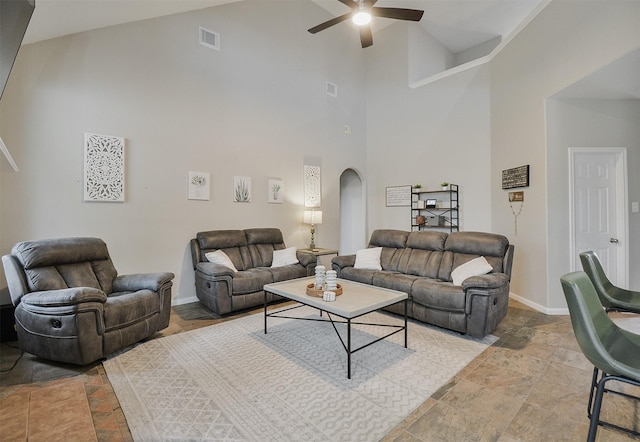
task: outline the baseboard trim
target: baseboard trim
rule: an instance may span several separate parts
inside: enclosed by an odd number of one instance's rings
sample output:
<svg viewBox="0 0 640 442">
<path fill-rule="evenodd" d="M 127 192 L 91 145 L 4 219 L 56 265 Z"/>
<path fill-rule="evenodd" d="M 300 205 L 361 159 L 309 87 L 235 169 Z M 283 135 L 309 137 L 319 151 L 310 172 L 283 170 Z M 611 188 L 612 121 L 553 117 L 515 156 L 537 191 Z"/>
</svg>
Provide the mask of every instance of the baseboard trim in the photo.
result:
<svg viewBox="0 0 640 442">
<path fill-rule="evenodd" d="M 197 302 L 198 302 L 198 300 L 197 296 L 194 296 L 190 297 L 177 299 L 173 299 L 171 304 L 172 306 L 176 306 L 186 304 Z"/>
<path fill-rule="evenodd" d="M 569 311 L 568 308 L 550 308 L 543 306 L 528 299 L 522 297 L 510 291 L 510 297 L 517 301 L 530 307 L 538 311 L 548 315 L 569 315 Z"/>
</svg>

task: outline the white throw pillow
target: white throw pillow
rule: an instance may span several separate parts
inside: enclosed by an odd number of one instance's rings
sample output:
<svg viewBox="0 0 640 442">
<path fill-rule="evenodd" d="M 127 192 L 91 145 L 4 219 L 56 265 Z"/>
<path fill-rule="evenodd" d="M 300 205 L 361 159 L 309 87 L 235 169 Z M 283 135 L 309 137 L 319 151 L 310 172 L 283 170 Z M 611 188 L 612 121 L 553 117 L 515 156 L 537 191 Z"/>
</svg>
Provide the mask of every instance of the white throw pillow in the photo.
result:
<svg viewBox="0 0 640 442">
<path fill-rule="evenodd" d="M 298 263 L 299 261 L 296 256 L 297 248 L 295 247 L 290 247 L 285 249 L 279 250 L 274 250 L 273 254 L 272 265 L 271 267 L 279 267 Z"/>
<path fill-rule="evenodd" d="M 228 256 L 221 250 L 215 250 L 217 251 L 205 253 L 205 256 L 209 262 L 215 263 L 229 268 L 234 272 L 238 272 L 233 263 Z"/>
<path fill-rule="evenodd" d="M 380 262 L 380 258 L 382 247 L 377 247 L 373 248 L 370 248 L 359 250 L 356 253 L 354 268 L 361 269 L 382 270 Z"/>
<path fill-rule="evenodd" d="M 492 271 L 493 269 L 484 256 L 482 256 L 471 260 L 457 267 L 452 271 L 451 276 L 454 285 L 460 286 L 464 280 L 472 276 L 476 276 L 486 274 Z"/>
</svg>

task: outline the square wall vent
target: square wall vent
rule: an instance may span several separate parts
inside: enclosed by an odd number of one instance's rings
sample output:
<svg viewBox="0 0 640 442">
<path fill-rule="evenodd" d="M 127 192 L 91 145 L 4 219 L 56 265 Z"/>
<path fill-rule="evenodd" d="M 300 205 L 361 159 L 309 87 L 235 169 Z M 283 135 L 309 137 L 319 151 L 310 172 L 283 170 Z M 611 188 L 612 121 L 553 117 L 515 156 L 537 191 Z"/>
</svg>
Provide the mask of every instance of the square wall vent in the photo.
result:
<svg viewBox="0 0 640 442">
<path fill-rule="evenodd" d="M 337 92 L 338 88 L 337 85 L 330 82 L 326 82 L 326 91 L 327 95 L 329 95 L 333 97 L 337 97 Z"/>
<path fill-rule="evenodd" d="M 199 26 L 199 41 L 201 45 L 211 48 L 211 49 L 220 50 L 220 34 Z"/>
</svg>

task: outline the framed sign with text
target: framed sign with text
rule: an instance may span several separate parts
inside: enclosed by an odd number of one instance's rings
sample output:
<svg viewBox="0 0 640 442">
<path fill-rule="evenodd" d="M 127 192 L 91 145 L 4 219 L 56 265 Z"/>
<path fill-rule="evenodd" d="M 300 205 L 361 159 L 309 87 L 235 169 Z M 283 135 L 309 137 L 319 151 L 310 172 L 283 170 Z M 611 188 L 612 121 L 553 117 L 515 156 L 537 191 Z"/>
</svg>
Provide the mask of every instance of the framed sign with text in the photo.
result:
<svg viewBox="0 0 640 442">
<path fill-rule="evenodd" d="M 394 186 L 386 187 L 386 206 L 388 207 L 411 206 L 411 188 L 410 184 L 405 186 Z"/>
<path fill-rule="evenodd" d="M 516 167 L 517 168 L 507 169 L 502 171 L 502 189 L 508 189 L 522 187 L 528 187 L 530 183 L 529 180 L 529 164 L 524 166 Z"/>
</svg>

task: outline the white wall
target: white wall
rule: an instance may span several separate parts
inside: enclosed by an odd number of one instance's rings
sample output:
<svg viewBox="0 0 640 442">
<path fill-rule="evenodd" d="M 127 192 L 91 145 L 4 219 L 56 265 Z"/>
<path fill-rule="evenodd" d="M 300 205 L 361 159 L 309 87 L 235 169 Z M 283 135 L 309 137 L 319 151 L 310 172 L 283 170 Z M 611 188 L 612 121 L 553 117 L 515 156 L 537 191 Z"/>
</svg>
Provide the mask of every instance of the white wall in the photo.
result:
<svg viewBox="0 0 640 442">
<path fill-rule="evenodd" d="M 439 190 L 442 180 L 460 185 L 461 210 L 460 215 L 461 230 L 491 231 L 490 188 L 490 153 L 489 70 L 486 66 L 475 68 L 415 89 L 408 88 L 407 24 L 397 22 L 374 36 L 374 43 L 367 58 L 367 99 L 368 133 L 367 138 L 368 212 L 369 231 L 380 228 L 410 229 L 410 207 L 385 207 L 385 188 L 389 186 L 421 184 L 426 189 Z"/>
<path fill-rule="evenodd" d="M 549 242 L 553 245 L 553 253 L 549 254 L 550 281 L 557 281 L 564 274 L 572 271 L 569 266 L 570 259 L 569 214 L 569 197 L 568 174 L 569 170 L 568 147 L 627 147 L 628 196 L 629 202 L 640 200 L 640 178 L 637 173 L 640 169 L 640 99 L 613 100 L 593 99 L 552 99 L 547 102 L 548 140 L 548 167 L 550 176 L 565 176 L 565 183 L 556 187 L 549 195 L 548 205 L 550 214 L 554 214 L 559 221 L 549 232 Z M 627 243 L 629 250 L 629 287 L 640 291 L 640 273 L 632 270 L 640 268 L 640 213 L 632 213 L 629 206 L 629 236 Z M 564 305 L 555 300 L 558 304 L 549 307 L 560 307 Z M 578 269 L 582 268 L 578 262 Z"/>
<path fill-rule="evenodd" d="M 568 212 L 560 213 L 547 207 L 547 199 L 551 193 L 567 186 L 566 171 L 547 170 L 547 149 L 545 107 L 546 98 L 634 49 L 640 45 L 640 1 L 553 1 L 491 62 L 491 132 L 492 226 L 494 230 L 507 231 L 513 228 L 513 217 L 507 201 L 507 192 L 500 190 L 501 170 L 528 164 L 531 168 L 531 186 L 525 190 L 525 206 L 518 220 L 518 236 L 513 238 L 516 245 L 512 284 L 512 290 L 532 305 L 548 311 L 564 305 L 564 297 L 554 267 L 557 263 L 549 258 L 558 252 L 558 245 L 553 241 L 562 236 L 562 230 L 568 221 Z"/>
<path fill-rule="evenodd" d="M 187 244 L 201 230 L 265 227 L 281 227 L 287 244 L 305 248 L 309 242 L 309 228 L 302 224 L 304 157 L 315 157 L 321 161 L 324 223 L 316 228 L 320 246 L 337 248 L 339 244 L 339 173 L 348 168 L 365 171 L 365 137 L 366 121 L 361 49 L 357 40 L 347 38 L 341 28 L 313 36 L 268 1 L 239 3 L 96 30 L 25 46 L 21 51 L 1 103 L 0 132 L 21 170 L 15 174 L 3 159 L 0 172 L 0 252 L 4 254 L 18 241 L 61 236 L 100 236 L 107 242 L 118 272 L 174 271 L 174 302 L 195 297 L 193 270 Z M 126 203 L 82 202 L 82 145 L 84 132 L 121 136 L 126 139 Z M 212 180 L 211 201 L 187 201 L 187 175 L 189 170 L 209 172 Z M 315 23 L 328 19 L 328 13 L 310 2 L 288 2 L 291 16 L 304 18 L 304 22 Z M 252 177 L 253 202 L 232 203 L 233 175 Z M 267 179 L 274 177 L 284 179 L 285 204 L 267 204 Z M 197 44 L 199 25 L 221 34 L 220 53 Z M 326 80 L 338 84 L 338 99 L 325 95 Z M 353 127 L 352 135 L 343 134 L 346 123 Z"/>
</svg>

